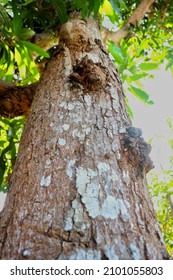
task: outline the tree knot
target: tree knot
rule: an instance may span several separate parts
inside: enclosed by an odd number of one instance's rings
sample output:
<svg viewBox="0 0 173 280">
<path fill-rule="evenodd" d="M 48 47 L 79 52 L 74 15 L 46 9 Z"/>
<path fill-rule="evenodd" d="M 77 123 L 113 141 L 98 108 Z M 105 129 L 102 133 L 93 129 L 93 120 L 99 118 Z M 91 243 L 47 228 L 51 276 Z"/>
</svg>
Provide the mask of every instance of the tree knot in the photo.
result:
<svg viewBox="0 0 173 280">
<path fill-rule="evenodd" d="M 106 85 L 106 81 L 107 73 L 106 69 L 100 64 L 102 63 L 95 63 L 90 59 L 89 59 L 87 55 L 79 62 L 78 60 L 75 66 L 73 66 L 73 73 L 71 73 L 69 77 L 71 82 L 74 84 L 78 84 L 83 85 L 85 89 L 96 91 L 102 87 Z"/>
<path fill-rule="evenodd" d="M 126 158 L 128 162 L 130 162 L 135 169 L 138 176 L 140 175 L 144 176 L 144 172 L 147 173 L 154 167 L 153 163 L 149 156 L 149 155 L 151 151 L 151 145 L 144 141 L 143 137 L 142 136 L 142 130 L 138 128 L 133 127 L 129 127 L 124 134 L 122 139 L 123 151 Z"/>
</svg>

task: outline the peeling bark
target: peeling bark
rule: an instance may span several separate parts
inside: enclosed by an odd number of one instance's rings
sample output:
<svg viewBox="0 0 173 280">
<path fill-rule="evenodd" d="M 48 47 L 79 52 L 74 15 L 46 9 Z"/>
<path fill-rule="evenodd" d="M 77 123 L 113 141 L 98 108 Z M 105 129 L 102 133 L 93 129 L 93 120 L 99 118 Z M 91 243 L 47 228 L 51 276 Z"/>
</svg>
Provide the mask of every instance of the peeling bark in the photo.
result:
<svg viewBox="0 0 173 280">
<path fill-rule="evenodd" d="M 131 123 L 127 114 L 123 92 L 117 71 L 101 41 L 97 25 L 91 20 L 87 22 L 79 19 L 73 19 L 62 26 L 60 33 L 60 46 L 57 52 L 51 60 L 38 85 L 30 113 L 27 119 L 21 142 L 18 156 L 10 184 L 10 188 L 0 222 L 0 253 L 1 259 L 144 259 L 163 259 L 168 258 L 161 232 L 154 211 L 152 203 L 149 198 L 145 176 L 148 169 L 148 156 L 150 149 L 144 141 L 140 132 L 131 128 Z"/>
</svg>

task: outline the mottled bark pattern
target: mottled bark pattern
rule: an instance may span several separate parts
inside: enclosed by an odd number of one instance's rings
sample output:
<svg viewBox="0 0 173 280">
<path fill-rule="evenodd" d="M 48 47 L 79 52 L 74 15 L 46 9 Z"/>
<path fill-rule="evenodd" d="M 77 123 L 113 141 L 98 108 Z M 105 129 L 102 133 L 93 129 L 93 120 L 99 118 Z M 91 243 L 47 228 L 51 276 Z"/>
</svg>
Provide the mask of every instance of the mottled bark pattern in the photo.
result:
<svg viewBox="0 0 173 280">
<path fill-rule="evenodd" d="M 0 255 L 2 259 L 147 259 L 163 259 L 168 257 L 160 229 L 156 220 L 152 204 L 149 198 L 145 176 L 145 163 L 137 173 L 134 156 L 130 159 L 130 146 L 132 141 L 127 145 L 127 138 L 131 124 L 126 109 L 120 81 L 116 70 L 100 39 L 98 29 L 92 21 L 88 22 L 78 19 L 74 19 L 62 26 L 60 34 L 60 47 L 49 64 L 40 82 L 23 134 L 19 154 L 11 180 L 11 186 L 1 218 L 0 227 Z M 137 150 L 141 151 L 139 142 L 136 138 Z M 146 158 L 137 161 L 144 162 Z"/>
</svg>

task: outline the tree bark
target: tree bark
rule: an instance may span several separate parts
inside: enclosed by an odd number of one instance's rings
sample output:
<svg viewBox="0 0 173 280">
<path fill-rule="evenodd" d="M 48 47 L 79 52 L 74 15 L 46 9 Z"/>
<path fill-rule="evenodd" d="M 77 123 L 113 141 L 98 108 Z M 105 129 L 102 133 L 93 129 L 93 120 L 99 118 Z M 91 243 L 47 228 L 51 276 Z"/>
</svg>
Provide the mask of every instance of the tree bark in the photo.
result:
<svg viewBox="0 0 173 280">
<path fill-rule="evenodd" d="M 149 156 L 150 148 L 144 141 L 139 129 L 131 128 L 131 123 L 127 114 L 124 96 L 118 74 L 101 41 L 96 23 L 91 20 L 85 21 L 78 19 L 72 19 L 61 27 L 59 49 L 51 60 L 38 85 L 30 113 L 25 126 L 16 163 L 4 209 L 1 214 L 0 227 L 0 253 L 1 259 L 163 259 L 168 258 L 161 232 L 149 197 L 145 175 L 152 166 Z"/>
<path fill-rule="evenodd" d="M 12 83 L 8 83 L 1 80 L 0 81 L 0 116 L 11 118 L 12 118 L 23 115 L 27 116 L 33 100 L 38 83 L 37 82 L 30 85 L 24 86 L 16 86 Z"/>
</svg>

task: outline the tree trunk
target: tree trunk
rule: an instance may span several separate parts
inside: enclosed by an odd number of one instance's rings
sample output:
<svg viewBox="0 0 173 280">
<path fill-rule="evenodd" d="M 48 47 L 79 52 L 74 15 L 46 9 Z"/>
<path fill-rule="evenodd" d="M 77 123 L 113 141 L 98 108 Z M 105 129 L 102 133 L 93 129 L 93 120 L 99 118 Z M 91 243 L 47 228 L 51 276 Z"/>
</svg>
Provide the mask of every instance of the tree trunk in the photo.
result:
<svg viewBox="0 0 173 280">
<path fill-rule="evenodd" d="M 161 259 L 168 258 L 161 232 L 154 211 L 153 206 L 149 198 L 145 176 L 147 171 L 151 168 L 151 162 L 149 158 L 150 147 L 144 142 L 139 129 L 132 128 L 126 109 L 124 97 L 119 77 L 114 65 L 101 42 L 97 25 L 91 20 L 85 21 L 78 19 L 72 19 L 61 27 L 59 48 L 49 63 L 39 83 L 29 116 L 26 122 L 20 146 L 19 153 L 11 179 L 10 186 L 4 209 L 1 214 L 0 229 L 0 253 L 1 259 Z"/>
</svg>

